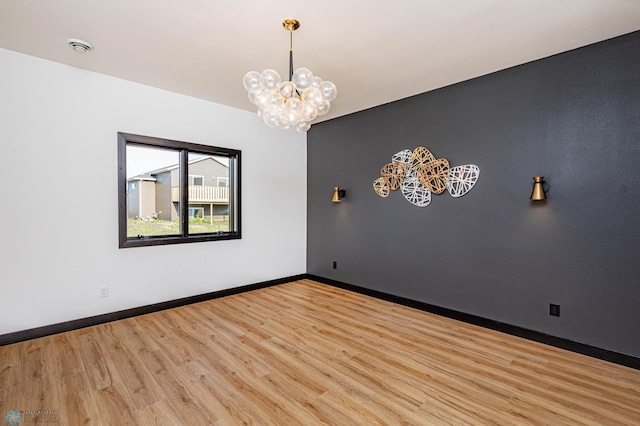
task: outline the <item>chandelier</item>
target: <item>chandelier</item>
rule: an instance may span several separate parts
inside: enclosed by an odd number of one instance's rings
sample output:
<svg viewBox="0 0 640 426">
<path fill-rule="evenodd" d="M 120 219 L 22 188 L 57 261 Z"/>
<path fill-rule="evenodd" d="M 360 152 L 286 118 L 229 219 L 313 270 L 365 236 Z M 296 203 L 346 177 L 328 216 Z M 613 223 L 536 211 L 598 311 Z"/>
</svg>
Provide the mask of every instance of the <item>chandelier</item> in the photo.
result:
<svg viewBox="0 0 640 426">
<path fill-rule="evenodd" d="M 292 19 L 285 19 L 282 23 L 283 27 L 290 32 L 289 71 L 289 80 L 283 83 L 278 72 L 272 69 L 267 69 L 260 73 L 256 71 L 250 71 L 244 77 L 243 82 L 248 94 L 250 101 L 258 107 L 257 113 L 268 126 L 287 130 L 293 128 L 300 132 L 305 132 L 309 130 L 312 121 L 318 116 L 324 115 L 329 111 L 330 102 L 334 100 L 337 94 L 336 86 L 330 81 L 323 81 L 319 76 L 314 76 L 310 70 L 303 67 L 293 70 L 292 34 L 300 25 L 299 21 Z"/>
</svg>

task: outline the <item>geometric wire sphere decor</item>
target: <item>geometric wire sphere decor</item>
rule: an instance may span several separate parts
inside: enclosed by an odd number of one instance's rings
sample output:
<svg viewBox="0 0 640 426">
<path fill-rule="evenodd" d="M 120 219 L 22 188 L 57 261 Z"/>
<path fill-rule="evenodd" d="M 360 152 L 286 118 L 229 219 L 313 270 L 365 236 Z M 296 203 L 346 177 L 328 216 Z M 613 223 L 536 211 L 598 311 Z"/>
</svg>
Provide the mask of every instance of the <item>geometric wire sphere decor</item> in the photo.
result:
<svg viewBox="0 0 640 426">
<path fill-rule="evenodd" d="M 425 147 L 417 147 L 413 152 L 409 160 L 410 168 L 414 170 L 421 171 L 425 168 L 428 163 L 436 160 L 435 156 Z"/>
<path fill-rule="evenodd" d="M 442 158 L 426 163 L 418 173 L 418 178 L 421 183 L 431 191 L 436 194 L 440 194 L 445 191 L 447 187 L 446 185 L 449 172 L 449 164 L 448 160 Z"/>
<path fill-rule="evenodd" d="M 389 193 L 390 193 L 390 189 L 386 179 L 383 177 L 377 178 L 379 179 L 374 180 L 373 185 L 374 190 L 380 197 L 384 198 L 388 197 Z"/>
<path fill-rule="evenodd" d="M 414 174 L 405 178 L 400 187 L 401 192 L 407 201 L 416 206 L 421 207 L 425 207 L 429 205 L 431 201 L 431 191 L 421 184 L 416 174 Z"/>
<path fill-rule="evenodd" d="M 392 156 L 392 162 L 401 163 L 406 164 L 408 168 L 412 154 L 412 151 L 407 149 L 404 150 L 397 153 Z"/>
<path fill-rule="evenodd" d="M 478 166 L 470 164 L 469 165 L 465 165 L 453 167 L 449 170 L 449 174 L 447 182 L 447 189 L 451 196 L 455 198 L 461 197 L 470 191 L 474 186 L 478 180 L 480 171 Z"/>
<path fill-rule="evenodd" d="M 406 165 L 403 163 L 392 163 L 387 164 L 381 168 L 381 175 L 386 181 L 390 189 L 395 191 L 399 188 L 402 181 L 404 180 L 406 171 Z"/>
</svg>

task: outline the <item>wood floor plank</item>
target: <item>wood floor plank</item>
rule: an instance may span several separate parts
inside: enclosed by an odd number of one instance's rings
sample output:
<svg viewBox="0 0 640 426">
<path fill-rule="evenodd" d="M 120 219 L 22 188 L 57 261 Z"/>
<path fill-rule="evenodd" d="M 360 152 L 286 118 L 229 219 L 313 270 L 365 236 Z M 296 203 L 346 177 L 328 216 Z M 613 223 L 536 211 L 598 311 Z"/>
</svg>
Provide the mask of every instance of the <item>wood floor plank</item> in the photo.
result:
<svg viewBox="0 0 640 426">
<path fill-rule="evenodd" d="M 116 383 L 124 385 L 121 388 L 135 404 L 131 410 L 135 410 L 158 402 L 161 398 L 155 386 L 150 386 L 153 382 L 151 375 L 145 366 L 140 361 L 129 345 L 128 335 L 121 325 L 121 323 L 115 322 L 102 325 L 99 330 L 99 337 L 103 344 L 106 356 L 112 361 L 115 366 Z"/>
<path fill-rule="evenodd" d="M 255 356 L 252 352 L 239 343 L 235 334 L 222 333 L 214 325 L 210 324 L 204 318 L 200 318 L 197 312 L 190 312 L 183 310 L 175 313 L 190 319 L 188 329 L 190 336 L 184 338 L 193 340 L 193 346 L 198 347 L 201 354 L 205 354 L 209 352 L 212 345 L 219 347 L 225 350 L 225 354 L 232 357 L 237 362 L 242 363 L 247 370 L 255 377 L 261 377 L 271 372 L 272 368 L 264 361 L 259 356 Z M 217 312 L 221 316 L 223 309 L 218 309 Z"/>
<path fill-rule="evenodd" d="M 153 404 L 142 407 L 136 415 L 142 416 L 149 412 L 149 407 L 164 402 L 170 402 L 172 412 L 166 411 L 171 416 L 178 416 L 181 420 L 180 424 L 211 424 L 217 420 L 217 415 L 210 409 L 205 396 L 192 386 L 183 371 L 184 363 L 176 369 L 168 356 L 161 350 L 141 354 L 141 360 L 148 371 L 152 373 L 158 394 L 162 395 L 160 400 Z"/>
<path fill-rule="evenodd" d="M 178 415 L 171 404 L 165 401 L 160 401 L 137 410 L 133 413 L 136 423 L 142 425 L 171 426 L 185 424 L 183 419 Z"/>
<path fill-rule="evenodd" d="M 64 377 L 68 375 L 75 375 L 84 372 L 84 365 L 81 360 L 79 352 L 70 340 L 74 334 L 70 333 L 63 333 L 52 336 L 53 344 L 48 347 L 55 351 L 55 354 L 51 354 L 58 363 L 56 370 L 60 372 L 60 376 Z"/>
<path fill-rule="evenodd" d="M 50 362 L 56 359 L 53 340 L 53 336 L 42 338 L 42 341 L 35 341 L 27 342 L 23 353 L 22 396 L 22 401 L 26 410 L 37 413 L 33 416 L 37 419 L 39 412 L 50 411 L 55 410 L 55 407 L 59 405 L 59 375 L 55 374 L 56 369 L 58 362 Z"/>
<path fill-rule="evenodd" d="M 0 410 L 6 409 L 5 412 L 9 410 L 14 410 L 18 407 L 22 406 L 22 399 L 24 396 L 22 389 L 23 375 L 22 370 L 23 366 L 22 361 L 22 351 L 26 345 L 12 345 L 8 346 L 0 347 Z"/>
<path fill-rule="evenodd" d="M 231 425 L 239 424 L 243 425 L 260 424 L 259 420 L 268 418 L 251 400 L 245 397 L 241 389 L 237 389 L 223 377 L 198 361 L 194 361 L 183 365 L 180 369 L 191 385 L 195 392 L 201 393 L 207 397 L 207 403 L 211 409 L 221 421 Z"/>
<path fill-rule="evenodd" d="M 640 425 L 640 371 L 359 294 L 308 280 L 302 280 L 30 341 L 0 347 L 0 414 L 12 409 L 59 412 L 61 424 L 78 425 L 279 425 L 283 424 L 382 425 Z"/>
<path fill-rule="evenodd" d="M 86 373 L 83 372 L 62 377 L 60 385 L 60 400 L 63 401 L 64 411 L 59 413 L 62 424 L 77 425 L 95 425 L 99 423 L 95 417 L 95 415 L 98 410 L 92 390 Z"/>
<path fill-rule="evenodd" d="M 99 389 L 94 395 L 98 409 L 91 418 L 99 424 L 110 425 L 132 425 L 136 424 L 132 412 L 135 408 L 133 401 L 129 398 L 128 393 L 120 384 L 114 384 L 107 387 Z M 68 411 L 65 406 L 64 412 Z"/>
<path fill-rule="evenodd" d="M 112 360 L 108 358 L 106 351 L 106 347 L 100 339 L 99 327 L 91 327 L 73 333 L 74 344 L 78 351 L 91 386 L 92 390 L 95 391 L 111 386 L 114 381 L 112 376 L 117 369 Z"/>
</svg>

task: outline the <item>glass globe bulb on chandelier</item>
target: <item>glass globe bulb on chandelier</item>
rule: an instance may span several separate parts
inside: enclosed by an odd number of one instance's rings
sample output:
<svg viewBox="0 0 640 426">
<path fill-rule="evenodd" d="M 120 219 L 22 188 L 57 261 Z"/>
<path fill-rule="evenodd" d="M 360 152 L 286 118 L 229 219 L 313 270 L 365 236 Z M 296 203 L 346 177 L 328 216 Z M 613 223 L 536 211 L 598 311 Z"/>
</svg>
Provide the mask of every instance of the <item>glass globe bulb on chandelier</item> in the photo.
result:
<svg viewBox="0 0 640 426">
<path fill-rule="evenodd" d="M 282 24 L 284 28 L 290 32 L 289 71 L 289 81 L 282 82 L 281 78 L 278 72 L 272 69 L 267 69 L 261 72 L 251 71 L 244 76 L 243 82 L 248 94 L 250 101 L 258 107 L 257 113 L 268 126 L 286 130 L 293 128 L 300 132 L 305 132 L 309 130 L 312 121 L 318 116 L 324 115 L 329 111 L 330 102 L 334 100 L 337 94 L 336 86 L 330 81 L 323 81 L 319 76 L 314 76 L 308 68 L 299 68 L 294 71 L 293 66 L 292 34 L 300 25 L 299 21 L 292 19 L 285 19 Z"/>
</svg>

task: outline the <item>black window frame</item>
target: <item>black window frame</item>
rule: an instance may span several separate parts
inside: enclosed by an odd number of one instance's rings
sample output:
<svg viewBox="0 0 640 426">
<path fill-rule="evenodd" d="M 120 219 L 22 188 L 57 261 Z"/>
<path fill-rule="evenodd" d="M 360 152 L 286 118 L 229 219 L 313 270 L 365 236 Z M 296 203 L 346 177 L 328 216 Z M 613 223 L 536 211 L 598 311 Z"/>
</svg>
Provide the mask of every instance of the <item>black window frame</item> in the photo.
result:
<svg viewBox="0 0 640 426">
<path fill-rule="evenodd" d="M 225 148 L 147 136 L 118 132 L 118 196 L 119 248 L 137 247 L 225 240 L 241 239 L 241 150 Z M 126 151 L 127 145 L 132 145 L 153 148 L 176 150 L 179 156 L 180 184 L 180 222 L 181 235 L 163 235 L 127 237 L 127 192 Z M 231 231 L 221 232 L 188 234 L 188 159 L 189 153 L 229 157 L 229 218 Z"/>
</svg>

